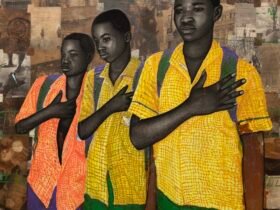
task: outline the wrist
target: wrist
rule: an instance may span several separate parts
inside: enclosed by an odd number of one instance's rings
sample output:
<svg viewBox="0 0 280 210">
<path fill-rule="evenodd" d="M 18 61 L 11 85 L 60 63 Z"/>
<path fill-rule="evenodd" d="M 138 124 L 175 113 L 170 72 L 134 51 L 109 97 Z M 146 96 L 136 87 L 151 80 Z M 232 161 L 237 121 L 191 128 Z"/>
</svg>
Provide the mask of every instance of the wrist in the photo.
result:
<svg viewBox="0 0 280 210">
<path fill-rule="evenodd" d="M 49 118 L 55 118 L 56 117 L 55 110 L 53 107 L 54 106 L 48 106 L 43 110 L 46 112 L 47 116 L 50 116 L 47 118 L 51 119 Z"/>
<path fill-rule="evenodd" d="M 187 101 L 183 102 L 182 107 L 184 115 L 183 113 L 183 115 L 186 120 L 194 116 L 198 115 L 197 110 L 193 103 L 192 104 L 189 100 L 185 100 Z"/>
<path fill-rule="evenodd" d="M 103 104 L 105 105 L 101 107 L 101 111 L 107 116 L 108 116 L 116 112 L 114 104 L 110 101 L 109 101 L 105 104 Z"/>
</svg>

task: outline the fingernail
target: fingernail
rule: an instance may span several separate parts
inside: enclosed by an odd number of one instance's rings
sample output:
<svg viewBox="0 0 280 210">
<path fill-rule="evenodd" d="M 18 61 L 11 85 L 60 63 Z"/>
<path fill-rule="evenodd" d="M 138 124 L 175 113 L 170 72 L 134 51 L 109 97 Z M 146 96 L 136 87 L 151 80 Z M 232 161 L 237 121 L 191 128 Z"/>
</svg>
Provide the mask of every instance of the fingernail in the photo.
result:
<svg viewBox="0 0 280 210">
<path fill-rule="evenodd" d="M 246 83 L 246 79 L 242 79 L 242 83 Z"/>
<path fill-rule="evenodd" d="M 232 73 L 231 75 L 233 78 L 236 74 L 237 73 Z"/>
<path fill-rule="evenodd" d="M 239 91 L 240 94 L 244 94 L 244 91 Z"/>
</svg>

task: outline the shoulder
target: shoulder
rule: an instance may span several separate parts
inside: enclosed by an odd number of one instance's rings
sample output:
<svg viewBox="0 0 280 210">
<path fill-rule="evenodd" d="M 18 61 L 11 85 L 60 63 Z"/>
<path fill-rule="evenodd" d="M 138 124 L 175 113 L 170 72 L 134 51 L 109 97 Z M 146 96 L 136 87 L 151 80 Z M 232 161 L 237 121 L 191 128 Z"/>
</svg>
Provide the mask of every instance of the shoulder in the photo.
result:
<svg viewBox="0 0 280 210">
<path fill-rule="evenodd" d="M 237 71 L 237 79 L 245 79 L 248 81 L 244 84 L 244 88 L 257 89 L 262 89 L 262 84 L 261 77 L 259 73 L 256 68 L 245 60 L 244 59 L 240 59 L 238 60 Z"/>
<path fill-rule="evenodd" d="M 86 73 L 84 77 L 86 78 L 84 79 L 87 79 L 93 76 L 94 74 L 95 69 L 93 68 L 91 69 L 89 69 Z"/>
<path fill-rule="evenodd" d="M 243 76 L 249 77 L 254 76 L 258 76 L 259 74 L 256 68 L 251 64 L 247 61 L 243 59 L 239 58 L 238 60 L 237 67 L 237 74 Z"/>
<path fill-rule="evenodd" d="M 159 63 L 164 52 L 165 51 L 161 51 L 156 53 L 155 53 L 151 55 L 146 59 L 146 63 L 157 64 Z"/>
<path fill-rule="evenodd" d="M 101 65 L 96 66 L 93 68 L 88 70 L 85 75 L 85 81 L 92 82 L 93 82 L 96 75 L 99 76 L 103 71 L 105 67 L 105 64 L 103 64 Z"/>
<path fill-rule="evenodd" d="M 143 68 L 143 72 L 146 72 L 148 74 L 156 74 L 157 70 L 158 72 L 158 67 L 163 54 L 163 51 L 159 52 L 158 52 L 151 55 L 145 60 L 144 66 Z"/>
<path fill-rule="evenodd" d="M 45 75 L 42 75 L 44 76 L 38 76 L 40 77 L 36 78 L 32 85 L 32 89 L 36 89 L 34 90 L 40 89 L 43 84 L 47 78 L 49 76 Z"/>
</svg>

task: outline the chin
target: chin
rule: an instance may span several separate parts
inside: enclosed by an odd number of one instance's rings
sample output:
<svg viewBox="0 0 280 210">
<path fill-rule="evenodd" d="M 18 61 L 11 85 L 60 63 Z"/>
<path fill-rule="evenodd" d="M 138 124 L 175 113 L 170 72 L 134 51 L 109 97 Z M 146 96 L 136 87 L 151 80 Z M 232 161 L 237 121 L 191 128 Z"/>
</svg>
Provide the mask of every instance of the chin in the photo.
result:
<svg viewBox="0 0 280 210">
<path fill-rule="evenodd" d="M 191 35 L 181 35 L 181 39 L 182 38 L 184 42 L 190 42 L 195 41 L 195 38 Z"/>
<path fill-rule="evenodd" d="M 110 58 L 105 58 L 107 59 L 103 59 L 108 63 L 112 63 L 118 59 Z"/>
<path fill-rule="evenodd" d="M 203 37 L 195 35 L 196 34 L 182 34 L 181 37 L 182 38 L 184 42 L 194 42 L 202 40 Z"/>
</svg>

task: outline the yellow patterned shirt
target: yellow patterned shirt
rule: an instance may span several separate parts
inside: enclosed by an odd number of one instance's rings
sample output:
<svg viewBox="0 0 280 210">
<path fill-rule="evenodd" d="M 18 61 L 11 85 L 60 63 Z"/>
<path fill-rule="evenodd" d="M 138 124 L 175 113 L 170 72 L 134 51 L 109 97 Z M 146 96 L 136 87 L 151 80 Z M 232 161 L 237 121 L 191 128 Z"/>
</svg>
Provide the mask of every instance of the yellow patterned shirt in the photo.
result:
<svg viewBox="0 0 280 210">
<path fill-rule="evenodd" d="M 87 164 L 86 192 L 92 199 L 96 199 L 108 205 L 108 188 L 106 178 L 108 171 L 112 183 L 114 194 L 114 204 L 118 205 L 135 204 L 145 204 L 146 198 L 146 181 L 145 162 L 144 151 L 139 151 L 134 148 L 130 141 L 129 134 L 129 123 L 131 115 L 127 112 L 119 112 L 111 115 L 103 122 L 94 134 L 88 153 Z M 109 64 L 107 64 L 99 77 L 104 78 L 97 106 L 97 110 L 101 107 L 125 86 L 129 86 L 127 91 L 131 91 L 135 72 L 139 66 L 140 61 L 133 57 L 126 68 L 113 85 L 109 77 Z M 94 70 L 89 72 L 86 81 L 80 116 L 80 121 L 91 115 L 94 111 Z"/>
<path fill-rule="evenodd" d="M 241 126 L 236 125 L 230 118 L 228 111 L 221 111 L 210 115 L 194 117 L 186 121 L 178 127 L 164 139 L 154 145 L 154 154 L 157 170 L 157 188 L 174 203 L 181 206 L 188 205 L 220 209 L 224 209 L 237 210 L 244 209 L 243 199 L 242 168 L 242 149 L 239 134 L 247 132 L 253 132 L 270 130 L 272 125 L 267 113 L 265 97 L 260 78 L 255 68 L 243 60 L 239 59 L 237 65 L 237 79 L 244 78 L 248 81 L 242 88 L 246 93 L 237 99 L 237 117 Z M 157 79 L 158 65 L 162 55 L 162 52 L 157 53 L 148 58 L 146 62 L 130 107 L 129 111 L 142 119 L 149 118 L 168 111 L 176 107 L 188 98 L 192 88 L 198 81 L 204 69 L 207 71 L 207 80 L 204 86 L 208 86 L 216 82 L 220 79 L 223 54 L 222 47 L 214 40 L 211 47 L 195 78 L 192 82 L 189 76 L 183 53 L 183 43 L 177 46 L 171 55 L 169 68 L 164 78 L 159 97 L 157 91 Z"/>
</svg>

